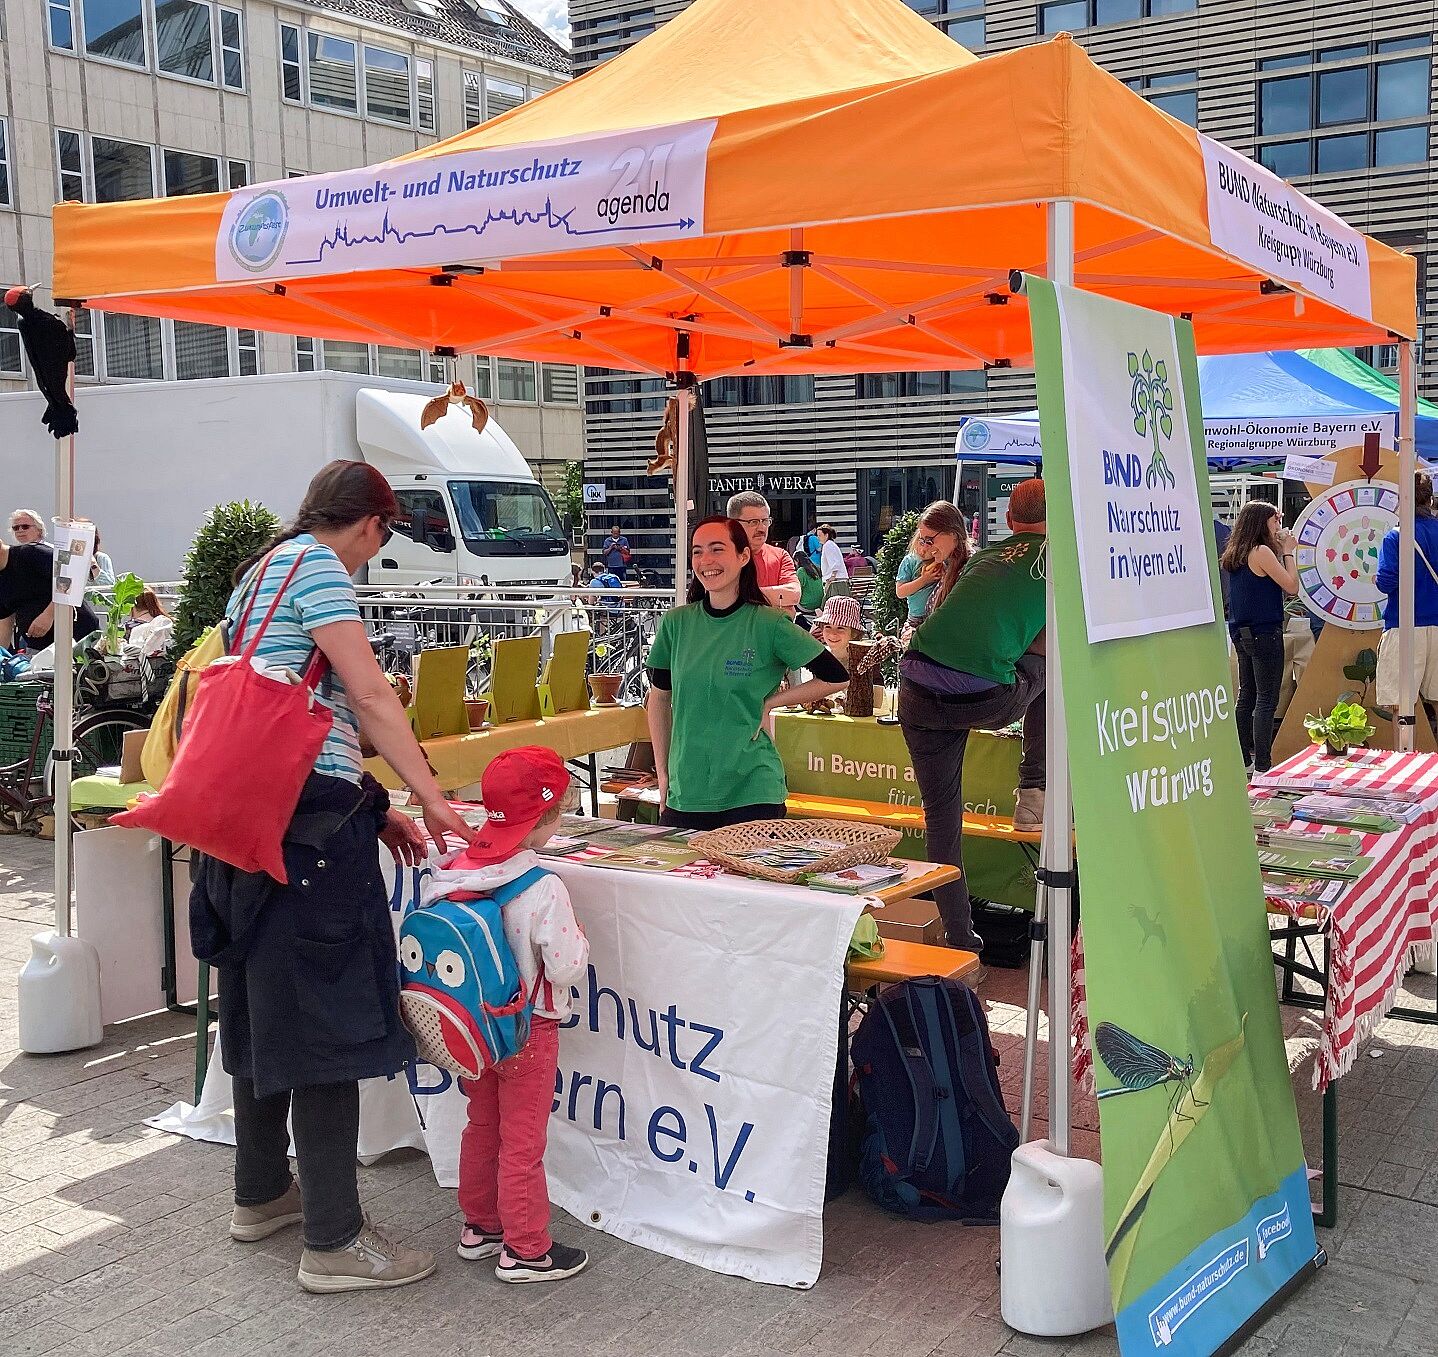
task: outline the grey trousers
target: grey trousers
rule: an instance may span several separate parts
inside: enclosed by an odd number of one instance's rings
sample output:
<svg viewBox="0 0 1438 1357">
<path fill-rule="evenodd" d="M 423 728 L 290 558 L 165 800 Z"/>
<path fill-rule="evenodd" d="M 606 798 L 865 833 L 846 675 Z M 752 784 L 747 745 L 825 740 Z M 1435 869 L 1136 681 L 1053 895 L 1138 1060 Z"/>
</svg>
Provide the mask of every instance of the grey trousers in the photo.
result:
<svg viewBox="0 0 1438 1357">
<path fill-rule="evenodd" d="M 1019 775 L 1019 788 L 1043 788 L 1045 780 L 1045 661 L 1042 655 L 1025 655 L 1017 662 L 1015 683 L 960 700 L 945 700 L 905 678 L 900 684 L 898 714 L 926 814 L 928 859 L 962 868 L 963 762 L 970 730 L 997 729 L 1023 717 L 1023 744 Z M 982 944 L 973 928 L 970 896 L 966 876 L 933 892 L 951 946 L 977 952 Z"/>
</svg>

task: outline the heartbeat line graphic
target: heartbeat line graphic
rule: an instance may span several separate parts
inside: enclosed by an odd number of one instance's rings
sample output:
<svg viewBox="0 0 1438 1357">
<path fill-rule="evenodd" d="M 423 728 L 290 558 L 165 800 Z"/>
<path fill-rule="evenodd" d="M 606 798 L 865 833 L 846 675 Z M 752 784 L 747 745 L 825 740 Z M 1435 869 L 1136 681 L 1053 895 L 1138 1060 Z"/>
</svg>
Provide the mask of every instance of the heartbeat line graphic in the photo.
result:
<svg viewBox="0 0 1438 1357">
<path fill-rule="evenodd" d="M 287 265 L 320 265 L 332 251 L 370 245 L 378 245 L 390 240 L 402 245 L 412 240 L 448 236 L 482 236 L 493 225 L 539 225 L 574 238 L 647 230 L 672 229 L 686 230 L 694 226 L 694 219 L 685 217 L 677 221 L 641 223 L 632 221 L 610 226 L 591 228 L 576 228 L 569 222 L 577 207 L 562 213 L 556 212 L 551 199 L 547 199 L 543 210 L 533 211 L 516 208 L 499 211 L 487 210 L 483 221 L 454 225 L 438 223 L 424 230 L 404 230 L 393 225 L 387 210 L 378 233 L 350 235 L 347 222 L 342 221 L 320 242 L 313 257 L 287 259 Z"/>
</svg>

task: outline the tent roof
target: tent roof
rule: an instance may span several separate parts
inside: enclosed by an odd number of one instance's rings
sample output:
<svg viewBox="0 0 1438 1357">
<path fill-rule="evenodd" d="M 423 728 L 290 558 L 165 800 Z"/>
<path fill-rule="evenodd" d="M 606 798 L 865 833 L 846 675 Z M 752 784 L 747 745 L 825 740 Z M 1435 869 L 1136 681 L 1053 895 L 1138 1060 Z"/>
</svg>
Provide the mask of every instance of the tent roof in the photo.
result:
<svg viewBox="0 0 1438 1357">
<path fill-rule="evenodd" d="M 1198 364 L 1203 419 L 1211 425 L 1257 422 L 1270 425 L 1287 420 L 1315 420 L 1397 414 L 1398 392 L 1383 375 L 1350 353 L 1335 350 L 1202 356 Z M 1038 435 L 1039 415 L 1036 410 L 981 419 L 1002 449 L 1005 436 L 1015 435 L 1021 447 L 1012 451 L 966 448 L 962 434 L 958 438 L 959 460 L 1032 463 L 1040 458 Z M 1438 457 L 1438 405 L 1419 399 L 1416 416 L 1417 451 L 1426 458 Z M 1244 459 L 1226 455 L 1219 459 L 1226 462 L 1276 460 L 1272 451 Z"/>
<path fill-rule="evenodd" d="M 1372 320 L 1350 318 L 1330 303 L 1275 288 L 1262 270 L 1227 257 L 1212 243 L 1201 138 L 1102 71 L 1067 37 L 978 61 L 898 0 L 700 0 L 633 49 L 536 101 L 382 169 L 409 171 L 460 153 L 508 148 L 526 164 L 530 148 L 615 131 L 711 121 L 700 236 L 484 261 L 484 274 L 441 272 L 474 261 L 451 231 L 424 232 L 431 255 L 400 267 L 353 268 L 333 254 L 308 277 L 218 277 L 220 222 L 230 195 L 55 208 L 55 293 L 103 309 L 313 335 L 653 371 L 843 371 L 1032 364 L 1026 305 L 1005 288 L 1010 270 L 1045 271 L 1047 202 L 1074 200 L 1077 284 L 1159 310 L 1192 315 L 1202 352 L 1369 343 L 1415 334 L 1415 261 L 1375 241 L 1367 242 Z M 286 200 L 303 205 L 335 175 L 279 183 Z M 232 195 L 252 202 L 256 186 Z"/>
</svg>

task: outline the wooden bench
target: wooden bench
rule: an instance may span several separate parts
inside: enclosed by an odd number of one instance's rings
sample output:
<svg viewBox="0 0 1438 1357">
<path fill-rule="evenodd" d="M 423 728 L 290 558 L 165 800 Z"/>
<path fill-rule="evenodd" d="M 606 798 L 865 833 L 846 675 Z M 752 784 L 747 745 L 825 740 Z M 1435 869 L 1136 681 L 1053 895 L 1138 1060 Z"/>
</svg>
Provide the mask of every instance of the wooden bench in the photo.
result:
<svg viewBox="0 0 1438 1357">
<path fill-rule="evenodd" d="M 886 939 L 884 956 L 873 959 L 850 959 L 845 968 L 850 989 L 867 990 L 878 984 L 896 982 L 923 976 L 963 978 L 974 973 L 980 966 L 978 954 L 948 947 Z"/>
<path fill-rule="evenodd" d="M 789 795 L 785 807 L 791 816 L 881 824 L 912 831 L 924 831 L 925 818 L 922 806 L 889 804 L 805 793 Z M 1041 831 L 1016 829 L 1011 818 L 969 813 L 963 817 L 963 833 L 974 837 L 1006 841 L 1035 846 L 1041 843 Z"/>
</svg>

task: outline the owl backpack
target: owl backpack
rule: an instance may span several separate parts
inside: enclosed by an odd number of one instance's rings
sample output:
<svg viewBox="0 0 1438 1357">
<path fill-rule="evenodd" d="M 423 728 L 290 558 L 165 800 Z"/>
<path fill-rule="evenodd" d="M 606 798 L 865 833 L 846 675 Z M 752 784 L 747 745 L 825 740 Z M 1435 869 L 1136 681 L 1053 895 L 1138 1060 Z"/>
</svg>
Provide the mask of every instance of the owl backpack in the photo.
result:
<svg viewBox="0 0 1438 1357">
<path fill-rule="evenodd" d="M 403 920 L 399 940 L 401 972 L 400 1015 L 415 1039 L 420 1058 L 463 1078 L 473 1079 L 521 1050 L 528 1040 L 533 996 L 525 994 L 515 957 L 505 936 L 502 907 L 549 873 L 537 867 L 485 894 L 461 890 L 418 907 Z"/>
</svg>

